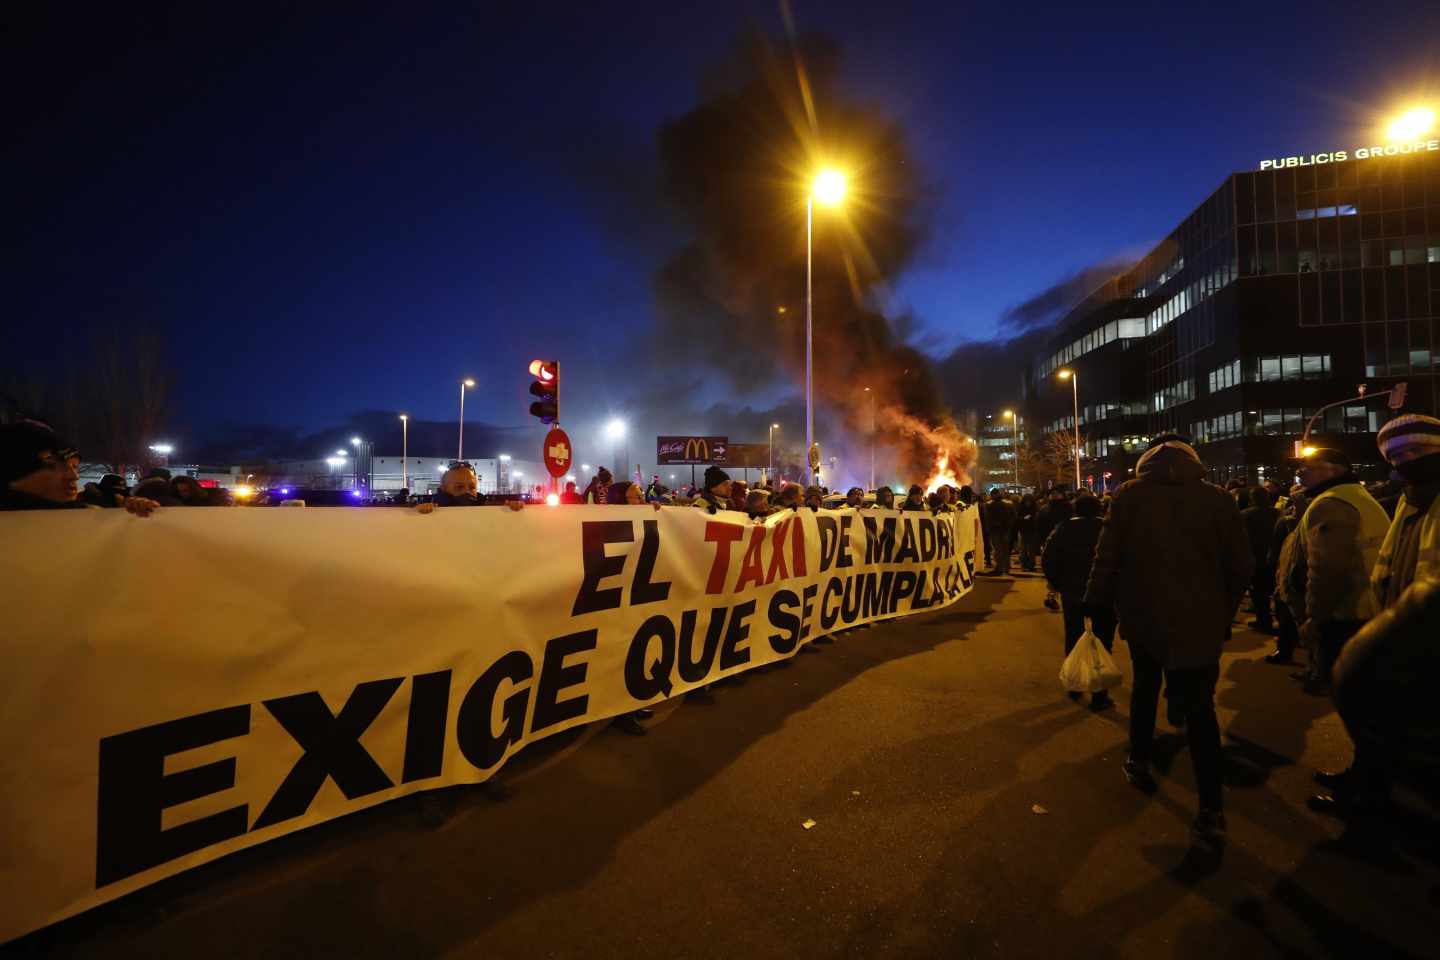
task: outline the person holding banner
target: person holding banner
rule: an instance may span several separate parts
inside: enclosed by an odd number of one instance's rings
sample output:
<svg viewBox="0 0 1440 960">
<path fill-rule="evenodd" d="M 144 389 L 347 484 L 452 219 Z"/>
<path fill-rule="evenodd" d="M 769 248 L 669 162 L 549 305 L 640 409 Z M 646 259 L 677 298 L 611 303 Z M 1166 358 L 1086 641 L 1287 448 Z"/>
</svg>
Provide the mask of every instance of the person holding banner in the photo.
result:
<svg viewBox="0 0 1440 960">
<path fill-rule="evenodd" d="M 720 510 L 730 510 L 731 480 L 727 473 L 719 467 L 712 465 L 705 470 L 703 488 L 691 506 L 704 509 L 713 514 Z"/>
<path fill-rule="evenodd" d="M 78 456 L 63 443 L 48 425 L 38 421 L 27 420 L 0 426 L 0 511 L 67 509 L 88 509 L 91 505 L 79 500 L 78 477 L 75 466 Z M 123 503 L 126 511 L 144 518 L 161 505 L 144 497 L 125 497 Z"/>
<path fill-rule="evenodd" d="M 924 488 L 918 484 L 912 484 L 909 489 L 907 497 L 899 509 L 903 512 L 928 512 L 929 508 L 926 502 Z"/>
<path fill-rule="evenodd" d="M 478 506 L 484 504 L 478 493 L 479 477 L 469 463 L 456 463 L 449 468 L 442 477 L 440 490 L 434 502 L 422 503 L 416 506 L 417 513 L 431 514 L 437 506 Z"/>
<path fill-rule="evenodd" d="M 875 507 L 876 509 L 895 510 L 895 497 L 894 490 L 887 486 L 883 486 L 877 489 Z"/>
</svg>

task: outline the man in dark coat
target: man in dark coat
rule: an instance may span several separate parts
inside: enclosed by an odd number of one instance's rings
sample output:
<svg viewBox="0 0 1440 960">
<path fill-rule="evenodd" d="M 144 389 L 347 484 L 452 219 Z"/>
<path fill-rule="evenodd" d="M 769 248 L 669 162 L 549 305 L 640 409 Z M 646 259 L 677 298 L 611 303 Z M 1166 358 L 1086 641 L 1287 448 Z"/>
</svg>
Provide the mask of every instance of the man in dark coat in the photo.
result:
<svg viewBox="0 0 1440 960">
<path fill-rule="evenodd" d="M 991 490 L 989 502 L 985 508 L 986 538 L 992 545 L 990 552 L 994 562 L 994 573 L 1001 576 L 1009 576 L 1016 514 L 1014 505 L 1005 498 L 1002 490 L 997 487 Z"/>
<path fill-rule="evenodd" d="M 1269 493 L 1264 487 L 1251 488 L 1249 498 L 1250 506 L 1240 512 L 1251 547 L 1255 565 L 1250 588 L 1256 617 L 1249 625 L 1262 633 L 1272 634 L 1276 632 L 1271 613 L 1271 602 L 1275 581 L 1275 567 L 1270 557 L 1270 548 L 1276 524 L 1279 519 L 1279 511 L 1272 505 Z"/>
<path fill-rule="evenodd" d="M 1165 681 L 1172 702 L 1184 715 L 1200 805 L 1191 833 L 1197 842 L 1214 850 L 1224 843 L 1225 823 L 1222 807 L 1220 738 L 1213 700 L 1222 646 L 1253 570 L 1253 558 L 1234 497 L 1205 481 L 1206 471 L 1190 443 L 1173 434 L 1159 436 L 1138 462 L 1136 479 L 1123 483 L 1114 497 L 1098 543 L 1084 602 L 1088 608 L 1115 607 L 1121 633 L 1130 647 L 1134 671 L 1130 724 L 1130 755 L 1123 766 L 1127 780 L 1148 793 L 1156 788 L 1149 769 L 1161 682 Z"/>
<path fill-rule="evenodd" d="M 1090 617 L 1092 630 L 1108 652 L 1112 650 L 1116 624 L 1113 610 L 1108 608 L 1086 609 L 1083 602 L 1095 549 L 1103 525 L 1101 503 L 1093 496 L 1081 494 L 1074 506 L 1075 516 L 1061 523 L 1050 536 L 1043 548 L 1041 565 L 1050 589 L 1061 596 L 1065 636 L 1065 656 L 1069 655 L 1083 634 L 1085 617 Z M 1091 708 L 1098 711 L 1114 705 L 1107 690 L 1092 694 Z M 1070 698 L 1077 701 L 1081 694 L 1071 691 Z"/>
<path fill-rule="evenodd" d="M 1032 494 L 1026 494 L 1020 499 L 1017 509 L 1017 528 L 1020 544 L 1022 570 L 1034 572 L 1036 559 L 1044 545 L 1043 541 L 1037 541 L 1036 534 L 1039 505 Z"/>
</svg>

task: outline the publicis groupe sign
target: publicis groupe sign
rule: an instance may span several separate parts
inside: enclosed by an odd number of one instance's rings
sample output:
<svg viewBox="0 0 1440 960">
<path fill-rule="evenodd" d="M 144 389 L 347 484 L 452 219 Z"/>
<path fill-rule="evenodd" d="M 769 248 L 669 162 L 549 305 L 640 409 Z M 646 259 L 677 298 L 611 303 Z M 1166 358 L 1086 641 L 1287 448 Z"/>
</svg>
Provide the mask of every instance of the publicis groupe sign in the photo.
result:
<svg viewBox="0 0 1440 960">
<path fill-rule="evenodd" d="M 1367 159 L 1385 156 L 1390 157 L 1415 153 L 1432 152 L 1440 151 L 1440 139 L 1431 139 L 1417 142 L 1363 147 L 1350 151 L 1341 150 L 1308 155 L 1269 159 L 1260 162 L 1259 169 L 1264 170 L 1315 166 L 1355 159 Z"/>
</svg>

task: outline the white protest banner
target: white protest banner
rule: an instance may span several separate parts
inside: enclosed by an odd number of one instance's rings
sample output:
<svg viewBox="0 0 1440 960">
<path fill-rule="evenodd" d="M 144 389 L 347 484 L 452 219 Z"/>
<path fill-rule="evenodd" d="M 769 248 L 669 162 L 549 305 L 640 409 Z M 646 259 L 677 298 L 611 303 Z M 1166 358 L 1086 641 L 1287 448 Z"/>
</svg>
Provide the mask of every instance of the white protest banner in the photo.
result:
<svg viewBox="0 0 1440 960">
<path fill-rule="evenodd" d="M 114 510 L 0 514 L 0 588 L 7 620 L 0 698 L 0 942 L 220 856 L 405 794 L 487 778 L 526 742 L 668 698 L 731 674 L 794 655 L 802 644 L 834 630 L 950 604 L 971 588 L 978 523 L 974 510 L 951 514 L 800 510 L 753 522 L 740 513 L 676 507 L 445 508 L 427 516 L 405 509 L 166 509 L 144 520 Z"/>
</svg>

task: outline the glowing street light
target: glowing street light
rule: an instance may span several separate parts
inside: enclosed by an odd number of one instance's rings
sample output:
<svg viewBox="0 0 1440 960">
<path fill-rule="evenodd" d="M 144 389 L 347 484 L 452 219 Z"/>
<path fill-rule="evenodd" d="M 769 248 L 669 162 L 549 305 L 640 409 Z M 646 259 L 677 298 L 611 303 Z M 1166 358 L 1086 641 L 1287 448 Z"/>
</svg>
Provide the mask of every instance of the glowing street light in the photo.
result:
<svg viewBox="0 0 1440 960">
<path fill-rule="evenodd" d="M 408 489 L 408 415 L 402 414 L 398 416 L 402 423 L 402 488 Z"/>
<path fill-rule="evenodd" d="M 174 450 L 173 445 L 168 443 L 158 443 L 149 445 L 148 450 L 162 456 L 169 456 Z"/>
<path fill-rule="evenodd" d="M 355 436 L 350 439 L 351 445 L 358 448 L 362 441 L 360 437 Z"/>
<path fill-rule="evenodd" d="M 1435 127 L 1435 111 L 1425 107 L 1418 107 L 1409 110 L 1394 119 L 1387 128 L 1387 137 L 1392 142 L 1412 142 L 1422 138 Z"/>
<path fill-rule="evenodd" d="M 806 435 L 807 465 L 809 461 L 808 453 L 813 447 L 813 405 L 812 400 L 813 360 L 813 208 L 817 199 L 823 206 L 836 207 L 843 201 L 846 191 L 846 177 L 836 169 L 823 169 L 816 176 L 807 195 L 806 212 L 806 236 L 807 258 L 806 285 Z M 809 466 L 809 484 L 815 484 L 814 466 Z"/>
<path fill-rule="evenodd" d="M 1056 372 L 1060 380 L 1069 380 L 1072 385 L 1073 416 L 1074 438 L 1075 489 L 1078 494 L 1081 483 L 1080 462 L 1080 440 L 1078 410 L 1078 375 L 1070 369 L 1062 369 Z"/>
<path fill-rule="evenodd" d="M 845 175 L 839 171 L 832 168 L 823 170 L 816 176 L 812 186 L 813 197 L 822 204 L 828 206 L 835 206 L 842 202 L 846 194 L 847 184 Z"/>
<path fill-rule="evenodd" d="M 457 461 L 463 461 L 463 423 L 464 409 L 465 389 L 475 387 L 475 380 L 468 378 L 461 381 L 460 386 L 459 423 L 459 440 L 457 450 Z"/>
<path fill-rule="evenodd" d="M 335 456 L 341 458 L 345 458 L 347 455 L 347 451 L 342 448 L 335 451 Z"/>
</svg>

